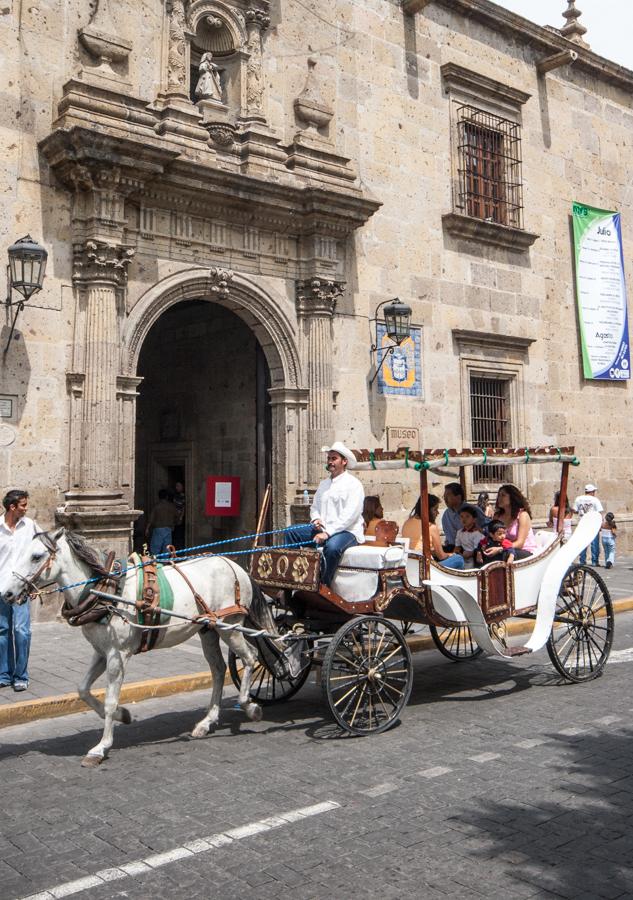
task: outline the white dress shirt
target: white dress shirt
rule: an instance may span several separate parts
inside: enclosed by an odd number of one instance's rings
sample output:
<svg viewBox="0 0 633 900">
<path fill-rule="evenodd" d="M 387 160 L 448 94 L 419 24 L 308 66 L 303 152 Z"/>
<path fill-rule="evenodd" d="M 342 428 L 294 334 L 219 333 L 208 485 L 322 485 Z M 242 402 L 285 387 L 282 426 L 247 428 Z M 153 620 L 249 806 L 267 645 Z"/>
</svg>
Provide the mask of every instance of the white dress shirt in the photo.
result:
<svg viewBox="0 0 633 900">
<path fill-rule="evenodd" d="M 40 530 L 35 521 L 25 516 L 20 519 L 12 531 L 5 523 L 5 515 L 0 517 L 0 595 L 2 591 L 2 584 L 15 568 L 17 561 L 36 533 Z"/>
<path fill-rule="evenodd" d="M 328 536 L 345 531 L 351 532 L 356 538 L 359 543 L 364 543 L 364 523 L 362 515 L 364 500 L 364 489 L 360 481 L 348 472 L 344 471 L 334 478 L 325 478 L 318 486 L 311 509 L 311 521 L 320 520 L 323 524 Z"/>
</svg>

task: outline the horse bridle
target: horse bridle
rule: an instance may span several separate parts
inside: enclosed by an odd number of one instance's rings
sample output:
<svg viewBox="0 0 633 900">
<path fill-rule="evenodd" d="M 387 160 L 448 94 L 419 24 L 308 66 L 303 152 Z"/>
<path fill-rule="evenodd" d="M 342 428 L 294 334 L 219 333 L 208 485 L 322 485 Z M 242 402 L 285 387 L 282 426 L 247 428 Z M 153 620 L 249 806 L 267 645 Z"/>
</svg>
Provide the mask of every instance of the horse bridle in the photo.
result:
<svg viewBox="0 0 633 900">
<path fill-rule="evenodd" d="M 15 601 L 16 605 L 22 605 L 29 598 L 34 599 L 40 595 L 44 587 L 52 582 L 48 581 L 39 588 L 35 582 L 44 574 L 45 578 L 48 578 L 52 565 L 55 560 L 59 547 L 55 544 L 53 544 L 45 533 L 41 533 L 37 535 L 42 541 L 49 554 L 47 558 L 33 574 L 29 576 L 24 576 L 14 571 L 13 576 L 25 585 L 24 589 Z"/>
</svg>

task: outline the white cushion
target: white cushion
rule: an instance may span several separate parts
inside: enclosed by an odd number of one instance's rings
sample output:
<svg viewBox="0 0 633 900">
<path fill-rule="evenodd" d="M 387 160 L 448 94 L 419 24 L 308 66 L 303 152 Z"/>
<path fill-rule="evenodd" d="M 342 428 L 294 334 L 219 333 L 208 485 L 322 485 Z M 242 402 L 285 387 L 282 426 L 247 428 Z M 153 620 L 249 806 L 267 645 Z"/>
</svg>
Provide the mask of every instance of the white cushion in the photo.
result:
<svg viewBox="0 0 633 900">
<path fill-rule="evenodd" d="M 406 554 L 405 544 L 398 544 L 386 547 L 378 547 L 374 544 L 367 543 L 348 548 L 343 555 L 339 566 L 377 570 L 396 567 L 405 564 Z"/>
</svg>

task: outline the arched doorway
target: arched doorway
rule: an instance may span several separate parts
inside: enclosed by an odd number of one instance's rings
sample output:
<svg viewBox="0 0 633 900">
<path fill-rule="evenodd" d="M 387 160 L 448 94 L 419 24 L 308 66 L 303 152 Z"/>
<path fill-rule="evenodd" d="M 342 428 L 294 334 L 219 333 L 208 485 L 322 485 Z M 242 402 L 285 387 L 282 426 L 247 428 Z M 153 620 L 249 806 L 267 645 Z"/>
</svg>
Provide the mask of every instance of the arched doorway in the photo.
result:
<svg viewBox="0 0 633 900">
<path fill-rule="evenodd" d="M 185 531 L 180 542 L 186 547 L 253 532 L 265 485 L 271 481 L 272 427 L 269 392 L 271 377 L 265 354 L 253 330 L 229 308 L 203 299 L 186 299 L 169 306 L 152 325 L 142 343 L 136 372 L 143 379 L 139 388 L 136 421 L 135 507 L 149 513 L 161 487 L 173 491 L 177 482 L 184 483 L 186 500 Z M 206 480 L 208 476 L 233 476 L 240 479 L 240 514 L 236 518 L 205 515 Z M 138 526 L 136 543 L 142 542 L 143 519 Z"/>
</svg>

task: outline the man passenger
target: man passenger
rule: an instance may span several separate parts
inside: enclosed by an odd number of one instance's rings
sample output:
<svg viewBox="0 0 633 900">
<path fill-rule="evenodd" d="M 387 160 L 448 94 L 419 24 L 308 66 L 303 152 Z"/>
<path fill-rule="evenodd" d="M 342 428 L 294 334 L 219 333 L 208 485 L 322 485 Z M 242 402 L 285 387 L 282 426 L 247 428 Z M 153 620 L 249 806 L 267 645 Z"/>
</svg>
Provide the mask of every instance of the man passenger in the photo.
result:
<svg viewBox="0 0 633 900">
<path fill-rule="evenodd" d="M 363 519 L 364 489 L 360 481 L 347 471 L 356 465 L 356 460 L 351 451 L 340 442 L 335 442 L 331 447 L 322 449 L 327 453 L 327 469 L 330 476 L 319 483 L 310 512 L 311 524 L 288 528 L 285 533 L 285 544 L 292 544 L 312 541 L 323 548 L 321 583 L 330 586 L 341 558 L 346 549 L 364 541 L 364 523 Z"/>
</svg>

